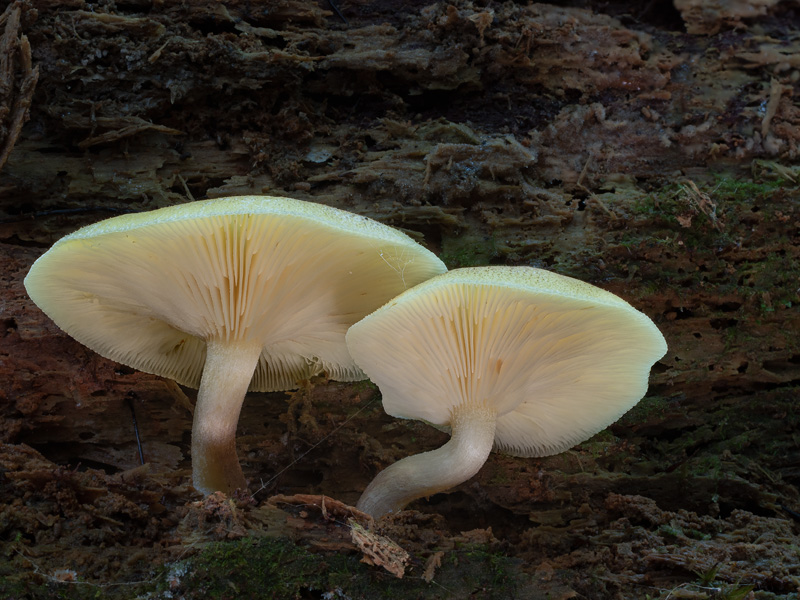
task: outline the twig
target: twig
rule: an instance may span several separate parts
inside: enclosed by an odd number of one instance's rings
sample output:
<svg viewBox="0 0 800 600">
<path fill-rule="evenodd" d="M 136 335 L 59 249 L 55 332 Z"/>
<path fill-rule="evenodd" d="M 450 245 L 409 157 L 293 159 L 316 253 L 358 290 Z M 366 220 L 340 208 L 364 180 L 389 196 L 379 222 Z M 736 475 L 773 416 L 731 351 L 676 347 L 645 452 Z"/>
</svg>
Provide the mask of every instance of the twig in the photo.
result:
<svg viewBox="0 0 800 600">
<path fill-rule="evenodd" d="M 600 198 L 585 186 L 584 186 L 582 182 L 588 170 L 592 158 L 590 155 L 586 161 L 582 170 L 576 182 L 576 186 L 584 190 L 595 203 L 609 216 L 614 220 L 618 220 L 618 217 L 614 211 L 608 208 Z"/>
<path fill-rule="evenodd" d="M 135 437 L 136 441 L 141 465 L 145 465 L 145 460 L 141 441 L 139 431 L 134 405 L 131 397 L 127 396 L 125 400 L 131 412 Z"/>
<path fill-rule="evenodd" d="M 348 21 L 341 12 L 336 3 L 334 0 L 328 0 L 328 2 L 331 7 L 338 17 L 343 21 L 345 25 L 349 25 Z"/>
</svg>

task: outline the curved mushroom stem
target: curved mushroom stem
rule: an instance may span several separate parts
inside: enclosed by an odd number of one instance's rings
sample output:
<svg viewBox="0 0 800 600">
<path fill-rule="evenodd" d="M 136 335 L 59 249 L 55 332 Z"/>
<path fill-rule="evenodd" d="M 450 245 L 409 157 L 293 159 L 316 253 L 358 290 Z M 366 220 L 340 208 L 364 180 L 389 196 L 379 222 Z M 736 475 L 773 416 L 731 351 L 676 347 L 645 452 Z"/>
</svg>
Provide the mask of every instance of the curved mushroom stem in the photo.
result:
<svg viewBox="0 0 800 600">
<path fill-rule="evenodd" d="M 246 488 L 246 483 L 236 452 L 235 438 L 241 408 L 247 390 L 254 373 L 262 349 L 262 345 L 249 342 L 231 342 L 209 341 L 207 345 L 207 354 L 194 413 L 191 450 L 194 487 L 205 494 L 221 491 L 228 494 L 239 488 Z"/>
<path fill-rule="evenodd" d="M 404 458 L 381 471 L 364 491 L 357 504 L 358 509 L 376 518 L 390 512 L 397 511 L 413 500 L 447 490 L 467 480 L 476 474 L 484 464 L 493 446 L 497 416 L 495 410 L 479 405 L 465 404 L 453 408 L 450 425 L 452 433 L 450 440 L 438 449 Z"/>
</svg>

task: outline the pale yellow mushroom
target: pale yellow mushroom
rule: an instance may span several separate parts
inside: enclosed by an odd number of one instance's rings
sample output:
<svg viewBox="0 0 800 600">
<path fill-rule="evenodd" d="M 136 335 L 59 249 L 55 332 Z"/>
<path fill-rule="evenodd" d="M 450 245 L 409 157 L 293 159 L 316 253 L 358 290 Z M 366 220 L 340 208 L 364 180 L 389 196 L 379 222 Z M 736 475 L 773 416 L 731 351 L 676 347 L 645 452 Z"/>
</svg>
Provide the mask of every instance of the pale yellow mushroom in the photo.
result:
<svg viewBox="0 0 800 600">
<path fill-rule="evenodd" d="M 396 417 L 422 420 L 451 430 L 451 439 L 439 449 L 404 458 L 379 473 L 363 493 L 356 507 L 376 517 L 400 509 L 413 500 L 452 488 L 478 473 L 492 449 L 521 457 L 544 456 L 562 452 L 613 423 L 645 395 L 651 366 L 666 353 L 666 341 L 651 320 L 619 297 L 594 286 L 544 270 L 525 267 L 481 267 L 454 270 L 435 277 L 400 295 L 352 326 L 345 337 L 352 357 L 382 392 L 385 412 Z"/>
<path fill-rule="evenodd" d="M 406 289 L 446 269 L 441 261 L 406 235 L 370 219 L 318 204 L 276 197 L 237 197 L 197 202 L 105 220 L 64 237 L 35 262 L 24 282 L 31 298 L 65 332 L 103 356 L 140 370 L 164 376 L 199 390 L 192 431 L 193 484 L 205 493 L 246 487 L 236 452 L 234 436 L 246 391 L 275 391 L 296 388 L 298 382 L 323 372 L 335 380 L 352 381 L 365 378 L 348 354 L 343 337 L 350 325 Z"/>
</svg>

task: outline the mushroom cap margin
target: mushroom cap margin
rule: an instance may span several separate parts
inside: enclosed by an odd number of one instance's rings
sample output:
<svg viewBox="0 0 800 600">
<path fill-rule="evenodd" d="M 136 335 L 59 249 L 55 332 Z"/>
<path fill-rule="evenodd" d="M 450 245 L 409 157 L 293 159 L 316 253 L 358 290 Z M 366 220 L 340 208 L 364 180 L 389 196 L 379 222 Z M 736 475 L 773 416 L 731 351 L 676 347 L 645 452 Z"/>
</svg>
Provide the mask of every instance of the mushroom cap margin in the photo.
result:
<svg viewBox="0 0 800 600">
<path fill-rule="evenodd" d="M 103 356 L 132 367 L 174 379 L 185 386 L 198 387 L 205 358 L 205 339 L 264 338 L 265 348 L 250 387 L 252 391 L 272 391 L 296 387 L 296 382 L 324 371 L 337 380 L 356 380 L 364 377 L 347 353 L 343 336 L 350 324 L 407 288 L 446 269 L 438 258 L 401 232 L 373 220 L 324 205 L 287 198 L 250 196 L 201 201 L 108 219 L 83 228 L 59 240 L 35 262 L 24 281 L 33 301 L 65 332 Z M 212 275 L 203 274 L 210 265 Z"/>
<path fill-rule="evenodd" d="M 622 416 L 646 393 L 650 367 L 666 353 L 666 342 L 652 321 L 621 298 L 596 286 L 538 268 L 497 266 L 457 269 L 432 278 L 399 296 L 351 327 L 346 338 L 351 355 L 382 392 L 385 411 L 393 416 L 423 420 L 440 427 L 447 427 L 453 406 L 463 402 L 489 404 L 498 411 L 495 450 L 521 456 L 544 456 L 559 453 L 590 437 Z"/>
</svg>

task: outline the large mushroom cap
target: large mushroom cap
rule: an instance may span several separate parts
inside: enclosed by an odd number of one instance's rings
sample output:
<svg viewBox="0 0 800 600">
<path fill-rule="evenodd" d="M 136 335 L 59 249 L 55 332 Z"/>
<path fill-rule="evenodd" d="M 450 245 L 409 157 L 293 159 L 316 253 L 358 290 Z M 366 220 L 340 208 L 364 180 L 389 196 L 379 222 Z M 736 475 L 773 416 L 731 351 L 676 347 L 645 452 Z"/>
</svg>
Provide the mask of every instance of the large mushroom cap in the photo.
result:
<svg viewBox="0 0 800 600">
<path fill-rule="evenodd" d="M 238 197 L 197 202 L 109 219 L 82 229 L 62 239 L 35 262 L 24 282 L 31 298 L 62 329 L 103 356 L 143 371 L 165 376 L 192 387 L 199 387 L 208 340 L 257 342 L 264 345 L 250 388 L 256 392 L 295 388 L 296 382 L 324 371 L 339 381 L 364 378 L 349 356 L 344 343 L 345 332 L 351 324 L 407 288 L 446 269 L 436 257 L 402 233 L 367 218 L 322 205 L 285 198 L 265 197 Z"/>
<path fill-rule="evenodd" d="M 400 295 L 355 325 L 347 332 L 347 345 L 355 361 L 381 389 L 385 411 L 393 416 L 424 420 L 439 426 L 448 425 L 454 406 L 465 404 L 488 406 L 498 412 L 494 449 L 520 456 L 543 456 L 561 452 L 584 440 L 618 419 L 645 394 L 651 365 L 666 353 L 666 341 L 651 320 L 620 298 L 595 286 L 544 270 L 525 267 L 481 267 L 454 270 L 431 279 Z"/>
</svg>

